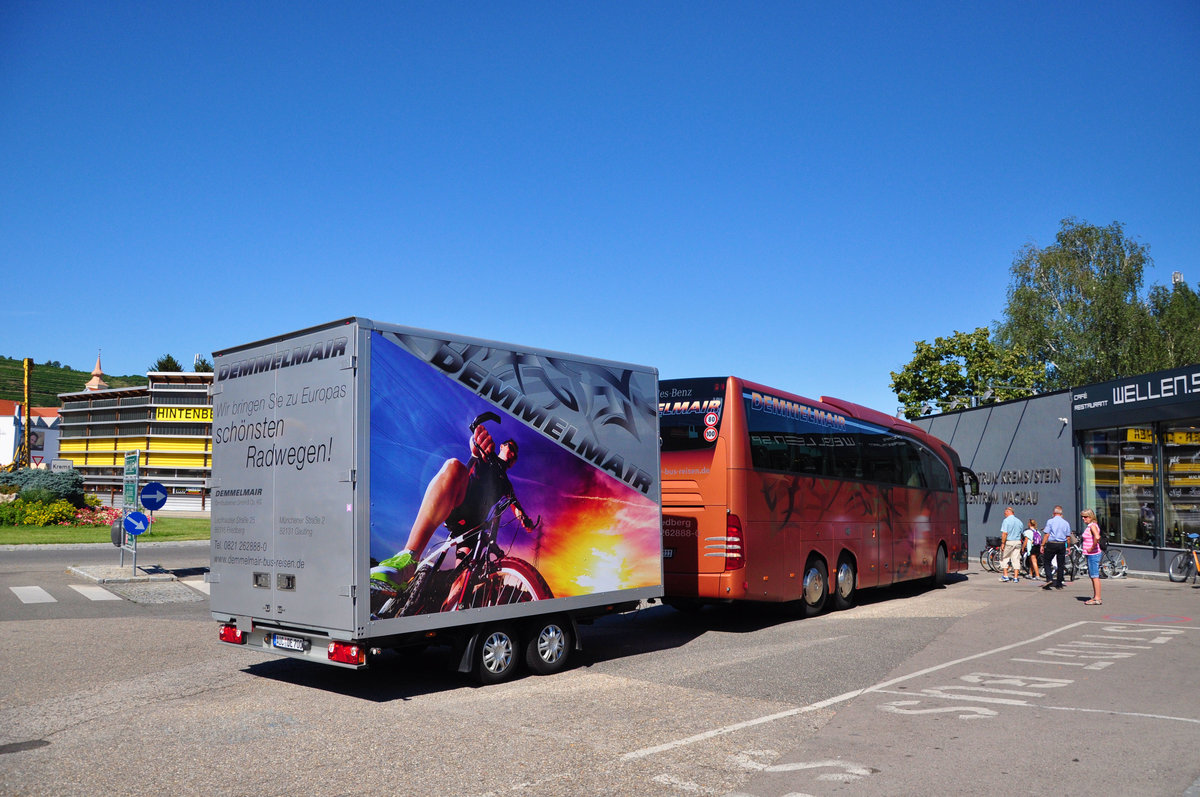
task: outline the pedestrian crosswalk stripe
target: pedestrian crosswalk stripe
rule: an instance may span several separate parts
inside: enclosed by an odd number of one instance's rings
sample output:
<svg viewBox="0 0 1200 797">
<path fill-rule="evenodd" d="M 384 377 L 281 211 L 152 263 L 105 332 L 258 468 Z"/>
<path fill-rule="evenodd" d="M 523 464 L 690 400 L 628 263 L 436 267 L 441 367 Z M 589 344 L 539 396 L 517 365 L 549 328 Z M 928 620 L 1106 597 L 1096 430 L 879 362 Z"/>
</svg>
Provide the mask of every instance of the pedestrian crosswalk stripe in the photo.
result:
<svg viewBox="0 0 1200 797">
<path fill-rule="evenodd" d="M 70 587 L 92 601 L 121 600 L 121 597 L 99 586 L 89 585 L 81 585 L 71 584 Z"/>
<path fill-rule="evenodd" d="M 22 602 L 27 604 L 36 603 L 52 603 L 58 601 L 41 587 L 35 586 L 24 586 L 22 587 L 10 587 L 10 589 Z"/>
</svg>

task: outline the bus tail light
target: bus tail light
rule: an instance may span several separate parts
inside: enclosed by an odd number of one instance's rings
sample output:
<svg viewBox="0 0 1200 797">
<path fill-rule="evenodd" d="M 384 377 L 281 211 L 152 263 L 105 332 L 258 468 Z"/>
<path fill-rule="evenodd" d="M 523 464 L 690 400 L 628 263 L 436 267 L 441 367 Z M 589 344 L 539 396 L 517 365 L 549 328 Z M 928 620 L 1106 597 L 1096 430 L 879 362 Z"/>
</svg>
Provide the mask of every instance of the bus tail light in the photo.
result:
<svg viewBox="0 0 1200 797">
<path fill-rule="evenodd" d="M 327 647 L 328 657 L 331 661 L 345 664 L 356 665 L 361 665 L 365 663 L 366 649 L 358 644 L 336 641 L 331 641 Z"/>
<path fill-rule="evenodd" d="M 233 625 L 222 624 L 219 630 L 219 637 L 220 641 L 233 644 L 246 644 L 246 634 Z"/>
<path fill-rule="evenodd" d="M 728 514 L 725 544 L 725 571 L 730 571 L 742 568 L 745 564 L 743 552 L 744 548 L 744 537 L 740 518 L 734 514 Z"/>
</svg>

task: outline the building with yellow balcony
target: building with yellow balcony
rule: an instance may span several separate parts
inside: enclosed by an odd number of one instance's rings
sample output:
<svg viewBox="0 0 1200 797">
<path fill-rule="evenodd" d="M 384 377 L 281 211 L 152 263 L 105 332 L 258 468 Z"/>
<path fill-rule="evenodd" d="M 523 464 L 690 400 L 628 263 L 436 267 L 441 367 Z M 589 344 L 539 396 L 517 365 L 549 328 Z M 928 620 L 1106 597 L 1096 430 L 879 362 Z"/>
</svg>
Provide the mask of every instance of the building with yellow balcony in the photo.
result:
<svg viewBox="0 0 1200 797">
<path fill-rule="evenodd" d="M 160 482 L 169 493 L 165 511 L 207 511 L 212 448 L 212 410 L 209 389 L 214 374 L 187 372 L 150 372 L 147 386 L 110 388 L 100 379 L 99 362 L 85 391 L 59 394 L 62 405 L 60 411 L 59 458 L 67 460 L 83 475 L 86 492 L 98 495 L 107 505 L 122 505 L 125 455 L 138 452 L 140 483 Z"/>
</svg>

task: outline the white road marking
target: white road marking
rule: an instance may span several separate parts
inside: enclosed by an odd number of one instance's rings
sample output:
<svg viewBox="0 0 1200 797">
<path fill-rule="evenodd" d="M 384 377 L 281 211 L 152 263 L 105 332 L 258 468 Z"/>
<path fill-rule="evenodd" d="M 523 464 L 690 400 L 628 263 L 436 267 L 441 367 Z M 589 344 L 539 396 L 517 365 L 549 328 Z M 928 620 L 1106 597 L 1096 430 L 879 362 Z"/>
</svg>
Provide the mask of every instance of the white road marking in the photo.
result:
<svg viewBox="0 0 1200 797">
<path fill-rule="evenodd" d="M 22 587 L 10 587 L 10 589 L 22 603 L 28 604 L 39 603 L 53 603 L 58 601 L 41 587 L 35 586 L 24 586 Z"/>
<path fill-rule="evenodd" d="M 885 691 L 890 687 L 909 680 L 975 660 L 1036 644 L 1073 629 L 1093 624 L 1098 621 L 1081 620 L 1028 639 L 936 665 L 865 688 L 851 691 L 816 703 L 717 728 L 677 740 L 623 754 L 620 760 L 631 760 L 643 758 L 759 725 L 818 710 L 850 700 L 869 692 Z M 1114 663 L 1109 661 L 1086 664 L 1075 662 L 1041 662 L 1051 664 L 1082 667 L 1089 670 L 1102 669 Z M 1108 621 L 1101 621 L 1107 623 L 1102 630 L 1113 632 L 1122 632 L 1128 627 Z M 1162 628 L 1148 624 L 1137 629 L 1139 633 L 1162 633 Z M 1012 659 L 1016 661 L 1037 661 L 1028 659 Z"/>
<path fill-rule="evenodd" d="M 70 587 L 92 601 L 122 600 L 121 597 L 99 586 L 91 585 L 79 585 L 71 584 Z"/>
</svg>

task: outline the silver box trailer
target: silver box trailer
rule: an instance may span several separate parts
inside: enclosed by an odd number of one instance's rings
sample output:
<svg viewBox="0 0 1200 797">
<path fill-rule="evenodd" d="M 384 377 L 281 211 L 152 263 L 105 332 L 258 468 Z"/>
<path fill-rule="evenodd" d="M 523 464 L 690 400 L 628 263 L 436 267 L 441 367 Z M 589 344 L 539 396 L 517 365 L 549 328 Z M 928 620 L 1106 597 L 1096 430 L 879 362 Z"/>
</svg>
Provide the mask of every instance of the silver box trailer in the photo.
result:
<svg viewBox="0 0 1200 797">
<path fill-rule="evenodd" d="M 662 596 L 657 379 L 653 369 L 350 318 L 214 353 L 210 605 L 222 640 L 297 658 L 360 669 L 383 649 L 438 643 L 454 644 L 460 670 L 474 670 L 485 682 L 506 679 L 522 661 L 539 673 L 558 670 L 578 643 L 578 622 Z"/>
</svg>

